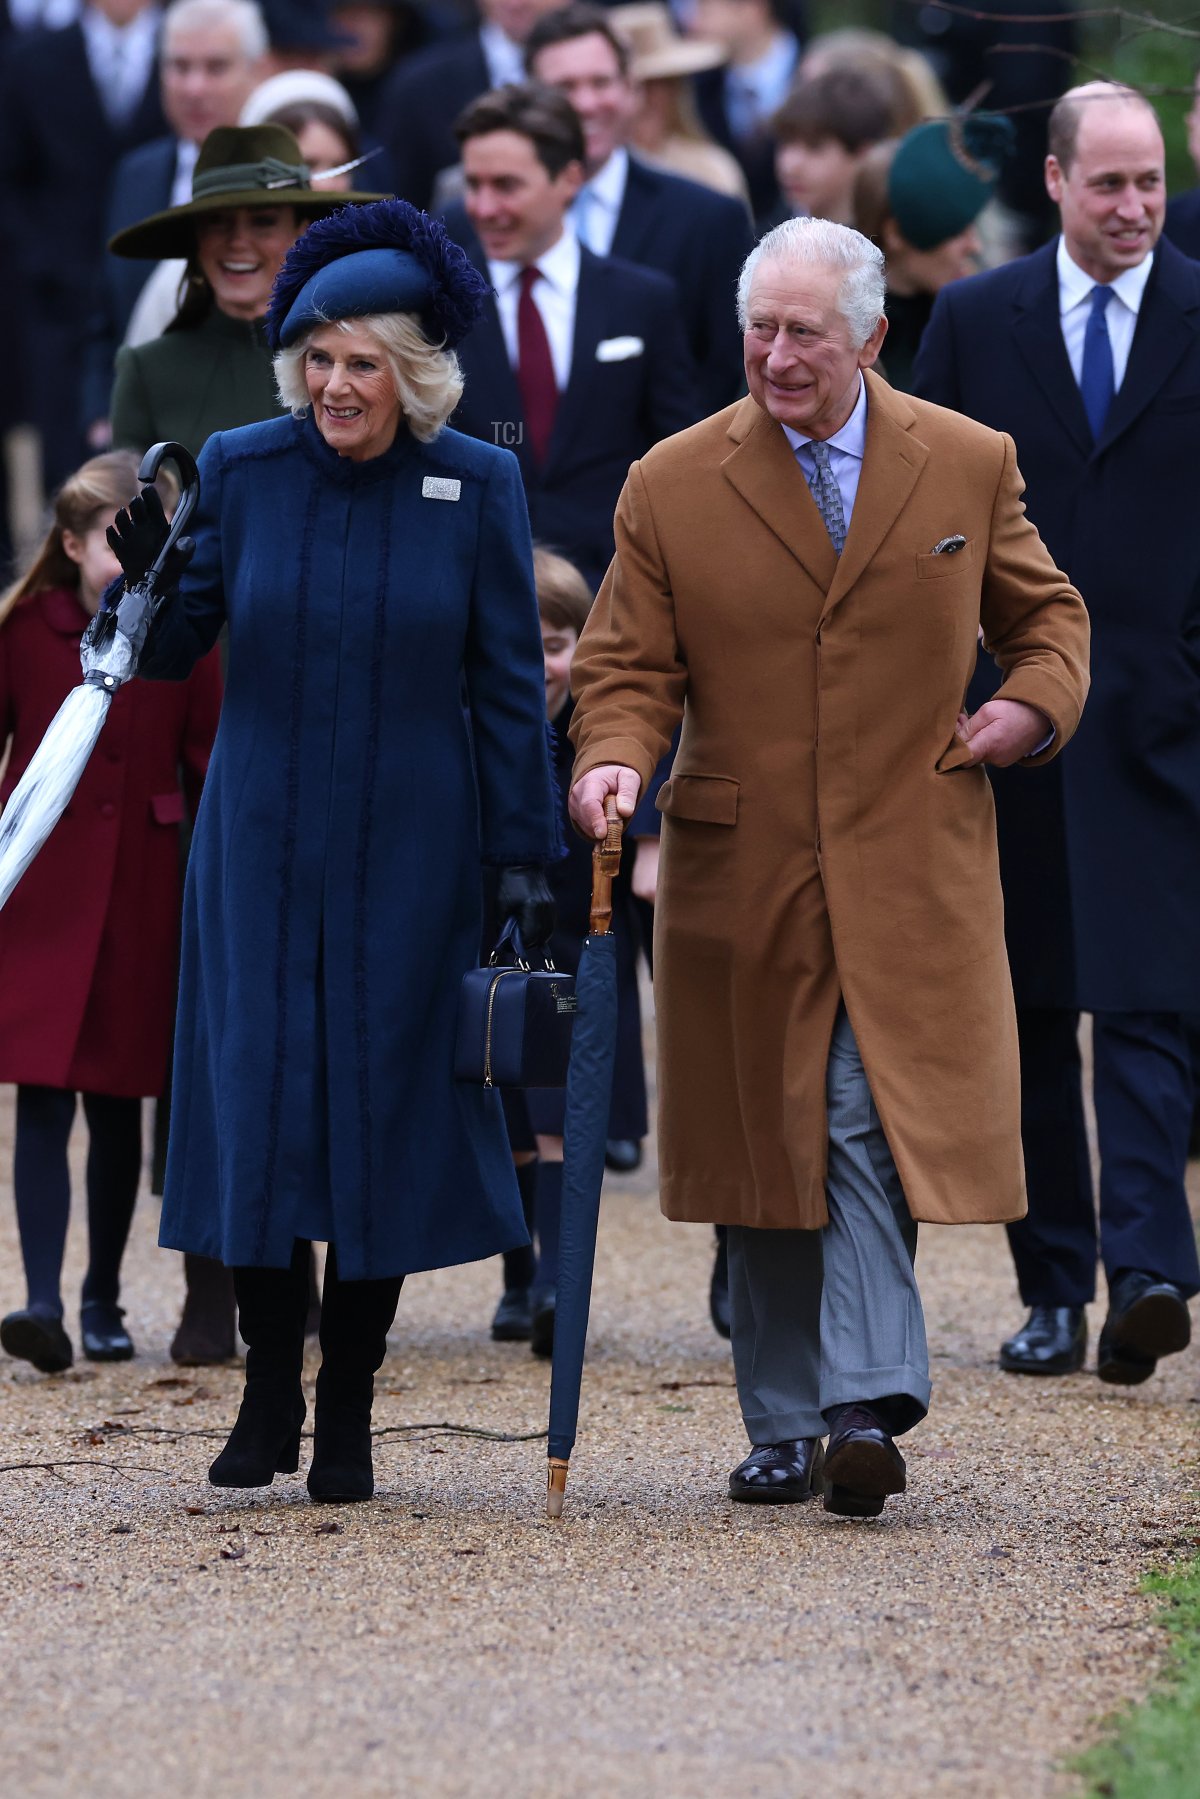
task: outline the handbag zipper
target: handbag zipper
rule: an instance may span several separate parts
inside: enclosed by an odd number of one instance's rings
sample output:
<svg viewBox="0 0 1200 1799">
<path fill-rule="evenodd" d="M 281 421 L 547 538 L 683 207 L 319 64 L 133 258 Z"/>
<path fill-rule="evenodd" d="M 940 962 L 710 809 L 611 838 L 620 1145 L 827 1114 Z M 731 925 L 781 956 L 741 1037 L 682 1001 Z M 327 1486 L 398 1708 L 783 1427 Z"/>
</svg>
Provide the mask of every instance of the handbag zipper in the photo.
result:
<svg viewBox="0 0 1200 1799">
<path fill-rule="evenodd" d="M 511 969 L 502 969 L 497 974 L 489 986 L 486 1016 L 485 1047 L 484 1087 L 494 1086 L 491 1069 L 491 1055 L 493 1014 L 496 992 L 499 984 L 505 975 L 518 971 Z"/>
</svg>

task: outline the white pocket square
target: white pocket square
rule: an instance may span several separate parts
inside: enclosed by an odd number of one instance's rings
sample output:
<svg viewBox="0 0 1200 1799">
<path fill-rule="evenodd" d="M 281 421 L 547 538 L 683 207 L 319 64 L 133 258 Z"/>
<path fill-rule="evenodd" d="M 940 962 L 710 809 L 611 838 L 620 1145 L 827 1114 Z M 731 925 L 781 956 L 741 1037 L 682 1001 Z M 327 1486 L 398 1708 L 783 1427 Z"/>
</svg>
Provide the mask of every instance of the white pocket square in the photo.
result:
<svg viewBox="0 0 1200 1799">
<path fill-rule="evenodd" d="M 602 340 L 596 345 L 596 360 L 603 362 L 617 362 L 639 356 L 644 353 L 644 340 L 640 337 L 628 335 Z"/>
</svg>

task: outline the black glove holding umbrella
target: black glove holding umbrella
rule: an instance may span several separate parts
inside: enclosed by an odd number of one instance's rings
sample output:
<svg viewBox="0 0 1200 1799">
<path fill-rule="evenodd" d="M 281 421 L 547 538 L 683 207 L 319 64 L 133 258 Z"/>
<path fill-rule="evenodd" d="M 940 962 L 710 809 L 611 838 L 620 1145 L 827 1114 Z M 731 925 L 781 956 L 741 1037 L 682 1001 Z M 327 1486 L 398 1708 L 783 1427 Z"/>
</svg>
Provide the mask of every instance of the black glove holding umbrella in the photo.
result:
<svg viewBox="0 0 1200 1799">
<path fill-rule="evenodd" d="M 593 848 L 593 887 L 589 926 L 575 983 L 577 1009 L 572 1032 L 565 1105 L 562 1205 L 548 1441 L 548 1516 L 556 1518 L 562 1515 L 569 1461 L 576 1439 L 616 1046 L 617 992 L 616 942 L 611 932 L 613 881 L 619 871 L 623 825 L 614 795 L 606 800 L 607 837 Z"/>
<path fill-rule="evenodd" d="M 67 696 L 0 817 L 0 908 L 4 904 L 65 810 L 97 742 L 114 695 L 135 673 L 153 615 L 168 593 L 174 590 L 194 548 L 183 533 L 199 499 L 199 478 L 194 460 L 180 444 L 168 442 L 153 446 L 141 463 L 138 478 L 144 483 L 153 482 L 164 459 L 174 460 L 181 476 L 181 498 L 169 526 L 157 490 L 146 486 L 106 534 L 126 573 L 125 587 L 114 605 L 101 610 L 86 629 L 81 645 L 82 683 Z"/>
</svg>

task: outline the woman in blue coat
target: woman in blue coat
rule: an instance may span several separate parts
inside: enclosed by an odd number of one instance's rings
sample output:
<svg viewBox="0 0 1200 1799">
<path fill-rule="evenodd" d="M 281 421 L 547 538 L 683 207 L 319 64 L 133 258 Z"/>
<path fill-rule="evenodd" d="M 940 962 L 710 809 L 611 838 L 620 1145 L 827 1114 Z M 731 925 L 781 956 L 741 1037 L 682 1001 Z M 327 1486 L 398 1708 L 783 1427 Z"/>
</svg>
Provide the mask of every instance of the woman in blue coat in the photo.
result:
<svg viewBox="0 0 1200 1799">
<path fill-rule="evenodd" d="M 373 1492 L 369 1427 L 372 1387 L 405 1273 L 489 1257 L 526 1240 L 498 1092 L 454 1081 L 454 1036 L 461 976 L 478 960 L 482 863 L 498 866 L 500 911 L 517 917 L 527 941 L 545 941 L 554 917 L 542 866 L 558 854 L 558 826 L 545 738 L 542 662 L 527 516 L 515 458 L 443 427 L 462 391 L 454 347 L 478 314 L 484 284 L 438 225 L 400 200 L 340 212 L 310 228 L 287 255 L 266 321 L 288 417 L 211 436 L 200 458 L 202 494 L 194 557 L 155 622 L 140 672 L 180 679 L 229 625 L 227 694 L 188 869 L 172 1121 L 161 1236 L 164 1246 L 218 1258 L 233 1269 L 247 1352 L 246 1393 L 230 1441 L 209 1472 L 216 1486 L 258 1486 L 298 1466 L 308 1241 L 329 1242 L 309 1492 L 317 1499 L 362 1499 Z M 147 565 L 163 537 L 152 499 L 135 502 L 114 536 L 128 578 Z"/>
</svg>

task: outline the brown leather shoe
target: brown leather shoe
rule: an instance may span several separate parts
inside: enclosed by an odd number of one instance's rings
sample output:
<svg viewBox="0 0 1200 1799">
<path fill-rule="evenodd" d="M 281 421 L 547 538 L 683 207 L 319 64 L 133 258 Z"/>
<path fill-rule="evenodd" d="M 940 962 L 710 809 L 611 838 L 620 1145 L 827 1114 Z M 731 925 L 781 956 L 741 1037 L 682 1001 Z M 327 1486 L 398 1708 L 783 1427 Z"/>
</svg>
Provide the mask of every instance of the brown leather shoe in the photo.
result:
<svg viewBox="0 0 1200 1799">
<path fill-rule="evenodd" d="M 877 1417 L 865 1406 L 846 1406 L 837 1417 L 830 1434 L 824 1469 L 824 1510 L 840 1516 L 866 1518 L 881 1514 L 886 1497 L 906 1490 L 906 1465 L 891 1436 L 884 1430 Z"/>
<path fill-rule="evenodd" d="M 781 1504 L 800 1503 L 816 1496 L 820 1492 L 824 1453 L 820 1439 L 797 1439 L 756 1446 L 729 1476 L 729 1495 L 733 1501 L 752 1503 Z"/>
<path fill-rule="evenodd" d="M 235 1353 L 235 1326 L 236 1310 L 232 1272 L 216 1260 L 185 1253 L 186 1298 L 182 1317 L 170 1347 L 171 1360 L 182 1366 L 218 1364 L 232 1359 Z"/>
</svg>

